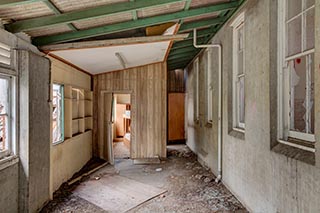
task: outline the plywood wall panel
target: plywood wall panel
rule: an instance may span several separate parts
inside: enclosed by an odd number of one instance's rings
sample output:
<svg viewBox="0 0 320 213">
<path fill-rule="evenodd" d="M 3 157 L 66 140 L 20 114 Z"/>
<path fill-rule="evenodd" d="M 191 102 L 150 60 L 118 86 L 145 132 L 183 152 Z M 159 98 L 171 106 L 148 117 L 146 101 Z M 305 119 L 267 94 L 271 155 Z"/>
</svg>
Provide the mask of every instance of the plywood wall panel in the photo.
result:
<svg viewBox="0 0 320 213">
<path fill-rule="evenodd" d="M 166 139 L 167 132 L 166 128 L 167 122 L 166 106 L 167 100 L 167 72 L 165 63 L 156 63 L 158 64 L 153 64 L 121 71 L 97 75 L 93 77 L 94 79 L 94 94 L 95 99 L 94 122 L 94 151 L 97 156 L 99 156 L 99 150 L 103 147 L 104 140 L 102 142 L 104 125 L 101 118 L 99 120 L 99 110 L 103 110 L 103 105 L 100 99 L 102 93 L 119 92 L 131 92 L 131 115 L 132 119 L 131 130 L 131 136 L 132 158 L 136 159 L 143 158 L 152 158 L 158 156 L 162 158 L 166 158 Z"/>
</svg>

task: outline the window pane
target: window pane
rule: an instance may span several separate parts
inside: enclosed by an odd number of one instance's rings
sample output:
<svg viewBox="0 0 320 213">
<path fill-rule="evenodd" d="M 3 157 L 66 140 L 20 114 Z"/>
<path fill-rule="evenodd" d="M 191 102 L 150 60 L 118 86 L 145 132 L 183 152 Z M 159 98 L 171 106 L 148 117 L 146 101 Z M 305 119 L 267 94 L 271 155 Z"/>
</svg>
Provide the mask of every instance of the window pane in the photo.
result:
<svg viewBox="0 0 320 213">
<path fill-rule="evenodd" d="M 305 103 L 306 95 L 306 58 L 304 57 L 302 58 L 298 58 L 290 62 L 291 64 L 291 95 L 290 108 L 291 108 L 290 112 L 291 118 L 290 116 L 291 122 L 290 129 L 294 131 L 301 132 L 305 132 L 306 126 L 306 101 Z"/>
<path fill-rule="evenodd" d="M 304 0 L 287 0 L 287 20 L 288 20 L 297 15 L 301 12 L 302 12 L 302 1 Z"/>
<path fill-rule="evenodd" d="M 8 143 L 8 118 L 7 114 L 9 109 L 9 81 L 0 77 L 0 114 L 3 114 L 1 115 L 0 116 L 0 151 L 3 151 L 7 149 Z"/>
<path fill-rule="evenodd" d="M 315 9 L 312 9 L 306 13 L 306 50 L 315 48 L 314 47 L 315 37 L 315 18 L 314 13 Z"/>
<path fill-rule="evenodd" d="M 53 84 L 53 122 L 52 126 L 53 130 L 53 142 L 58 142 L 63 140 L 63 121 L 64 123 L 63 114 L 63 86 L 55 84 Z"/>
<path fill-rule="evenodd" d="M 314 5 L 315 5 L 315 0 L 306 0 L 306 8 L 304 9 L 307 9 Z"/>
<path fill-rule="evenodd" d="M 239 108 L 239 121 L 240 123 L 244 123 L 245 121 L 245 92 L 244 88 L 245 80 L 244 76 L 243 76 L 239 78 L 239 98 L 238 96 L 239 104 L 238 102 L 239 106 L 238 106 Z"/>
<path fill-rule="evenodd" d="M 299 17 L 288 23 L 287 40 L 287 56 L 290 56 L 301 52 L 301 45 L 302 47 L 301 41 L 302 31 L 301 26 L 302 28 L 302 22 L 301 17 L 303 16 L 299 16 Z"/>
<path fill-rule="evenodd" d="M 9 97 L 8 92 L 9 94 L 9 81 L 0 77 L 0 114 L 4 114 L 8 113 Z"/>
</svg>

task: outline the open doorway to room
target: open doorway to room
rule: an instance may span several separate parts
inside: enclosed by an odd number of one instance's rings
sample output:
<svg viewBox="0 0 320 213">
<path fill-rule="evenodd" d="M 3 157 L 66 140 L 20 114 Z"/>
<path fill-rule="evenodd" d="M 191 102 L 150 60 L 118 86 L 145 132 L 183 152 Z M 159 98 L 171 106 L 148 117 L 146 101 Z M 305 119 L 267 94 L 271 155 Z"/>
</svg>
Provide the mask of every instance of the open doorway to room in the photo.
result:
<svg viewBox="0 0 320 213">
<path fill-rule="evenodd" d="M 112 142 L 114 159 L 129 159 L 130 157 L 131 143 L 130 145 L 131 123 L 131 118 L 130 114 L 131 110 L 131 98 L 130 94 L 113 94 L 112 115 Z"/>
</svg>

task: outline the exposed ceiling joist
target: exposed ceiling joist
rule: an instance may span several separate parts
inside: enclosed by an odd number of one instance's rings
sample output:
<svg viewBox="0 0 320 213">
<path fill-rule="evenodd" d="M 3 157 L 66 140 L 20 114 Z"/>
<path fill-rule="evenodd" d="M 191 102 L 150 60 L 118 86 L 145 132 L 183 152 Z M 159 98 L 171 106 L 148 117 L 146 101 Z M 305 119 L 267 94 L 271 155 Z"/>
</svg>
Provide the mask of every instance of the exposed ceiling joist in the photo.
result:
<svg viewBox="0 0 320 213">
<path fill-rule="evenodd" d="M 114 4 L 111 6 L 110 4 L 78 11 L 69 12 L 53 16 L 40 17 L 36 18 L 18 21 L 14 23 L 6 25 L 6 29 L 11 32 L 15 33 L 28 30 L 37 29 L 43 28 L 55 25 L 60 24 L 70 23 L 76 21 L 105 16 L 107 16 L 133 11 L 140 9 L 162 5 L 177 2 L 184 0 L 147 0 L 149 1 L 141 0 L 136 0 L 134 1 Z"/>
<path fill-rule="evenodd" d="M 184 11 L 163 15 L 156 16 L 142 19 L 114 24 L 100 27 L 90 28 L 92 29 L 82 30 L 77 32 L 73 32 L 65 33 L 57 35 L 40 37 L 33 39 L 33 43 L 37 45 L 44 45 L 48 44 L 65 42 L 70 41 L 81 39 L 88 38 L 96 36 L 103 35 L 134 29 L 160 24 L 176 20 L 193 17 L 201 15 L 208 14 L 215 12 L 229 10 L 238 7 L 238 1 L 234 1 L 236 2 L 224 3 L 215 5 Z"/>
<path fill-rule="evenodd" d="M 174 43 L 174 44 L 171 49 L 172 50 L 183 48 L 193 46 L 193 40 L 185 40 L 183 41 L 182 41 Z M 203 44 L 203 42 L 204 42 L 208 39 L 201 37 L 203 38 L 198 38 L 197 41 L 199 44 Z"/>
<path fill-rule="evenodd" d="M 111 39 L 105 40 L 91 41 L 77 42 L 61 44 L 49 45 L 40 47 L 40 49 L 47 52 L 48 51 L 58 51 L 62 50 L 81 49 L 95 48 L 111 46 L 127 45 L 131 44 L 148 43 L 166 41 L 178 40 L 182 40 L 188 37 L 188 34 L 179 34 L 177 35 L 171 35 L 157 36 L 137 37 L 118 39 Z"/>
</svg>

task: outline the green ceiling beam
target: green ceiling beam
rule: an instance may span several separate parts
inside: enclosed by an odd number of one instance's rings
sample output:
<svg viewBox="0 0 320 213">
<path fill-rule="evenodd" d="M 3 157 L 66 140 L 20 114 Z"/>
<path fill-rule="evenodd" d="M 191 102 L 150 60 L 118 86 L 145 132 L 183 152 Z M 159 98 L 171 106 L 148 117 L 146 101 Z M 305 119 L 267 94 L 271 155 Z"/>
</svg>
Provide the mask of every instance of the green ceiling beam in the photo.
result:
<svg viewBox="0 0 320 213">
<path fill-rule="evenodd" d="M 170 54 L 168 55 L 173 55 L 180 54 L 186 52 L 195 51 L 198 49 L 192 46 L 188 46 L 188 47 L 177 49 L 170 51 Z"/>
<path fill-rule="evenodd" d="M 180 63 L 185 62 L 187 62 L 193 59 L 194 56 L 192 55 L 186 58 L 180 58 L 172 60 L 167 60 L 168 65 L 169 64 L 179 63 L 182 62 Z"/>
<path fill-rule="evenodd" d="M 42 1 L 47 5 L 47 7 L 51 9 L 56 15 L 58 15 L 62 14 L 60 10 L 50 1 L 52 0 L 46 0 Z M 71 23 L 67 24 L 67 25 L 71 30 L 76 31 L 77 31 L 77 28 Z"/>
<path fill-rule="evenodd" d="M 184 69 L 186 65 L 182 64 L 181 65 L 177 65 L 173 66 L 172 65 L 168 65 L 168 69 L 169 71 L 177 69 Z"/>
<path fill-rule="evenodd" d="M 207 19 L 199 21 L 191 22 L 182 24 L 182 25 L 179 30 L 179 32 L 180 32 L 193 29 L 196 28 L 200 28 L 202 27 L 215 25 L 223 23 L 225 21 L 223 17 L 221 18 Z"/>
<path fill-rule="evenodd" d="M 183 48 L 193 46 L 193 40 L 189 40 L 191 39 L 187 40 L 184 40 L 179 42 L 175 42 L 171 49 L 172 50 Z M 198 38 L 197 41 L 198 44 L 201 44 L 207 40 L 208 39 L 201 37 L 203 38 Z"/>
<path fill-rule="evenodd" d="M 187 58 L 191 56 L 193 57 L 193 54 L 196 52 L 186 52 L 184 53 L 173 55 L 170 56 L 169 54 L 168 61 L 171 60 L 169 61 L 182 58 Z"/>
<path fill-rule="evenodd" d="M 192 0 L 186 0 L 184 10 L 189 10 L 191 3 Z"/>
<path fill-rule="evenodd" d="M 112 7 L 110 4 L 87 9 L 79 11 L 68 12 L 60 15 L 40 17 L 36 18 L 19 21 L 8 25 L 6 25 L 7 30 L 14 33 L 33 29 L 37 29 L 51 26 L 59 24 L 70 23 L 76 21 L 94 18 L 113 15 L 127 12 L 131 12 L 140 9 L 162 5 L 181 1 L 183 0 L 147 0 L 149 1 L 141 0 L 136 0 L 133 2 L 129 2 L 113 4 Z"/>
<path fill-rule="evenodd" d="M 33 3 L 37 2 L 42 1 L 44 0 L 1 0 L 0 3 L 0 8 L 9 7 L 18 5 L 27 4 Z"/>
<path fill-rule="evenodd" d="M 224 3 L 195 9 L 157 16 L 125 22 L 98 27 L 93 28 L 76 32 L 70 32 L 57 35 L 38 37 L 33 40 L 34 44 L 39 45 L 45 45 L 54 43 L 58 43 L 70 41 L 87 38 L 119 32 L 144 27 L 151 26 L 177 20 L 179 19 L 188 18 L 220 11 L 229 10 L 238 6 L 238 2 L 232 2 L 230 3 Z M 132 3 L 136 3 L 139 1 L 131 2 Z M 155 0 L 150 0 L 146 2 L 153 1 Z M 159 3 L 159 0 L 155 1 Z"/>
<path fill-rule="evenodd" d="M 169 67 L 169 71 L 171 69 L 175 69 L 182 68 L 186 67 L 186 66 L 189 62 L 190 61 L 186 62 L 174 63 L 169 64 L 168 62 L 167 66 Z"/>
</svg>

